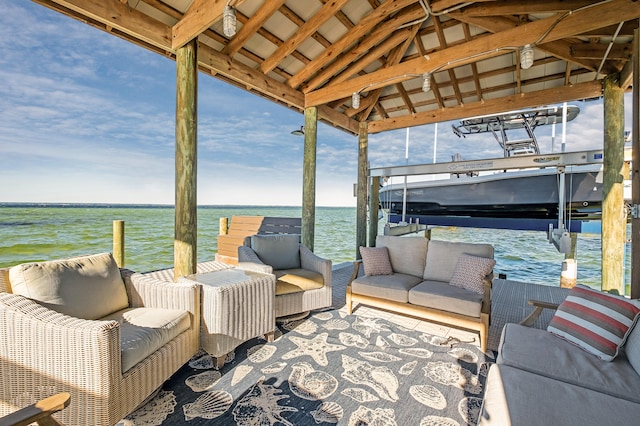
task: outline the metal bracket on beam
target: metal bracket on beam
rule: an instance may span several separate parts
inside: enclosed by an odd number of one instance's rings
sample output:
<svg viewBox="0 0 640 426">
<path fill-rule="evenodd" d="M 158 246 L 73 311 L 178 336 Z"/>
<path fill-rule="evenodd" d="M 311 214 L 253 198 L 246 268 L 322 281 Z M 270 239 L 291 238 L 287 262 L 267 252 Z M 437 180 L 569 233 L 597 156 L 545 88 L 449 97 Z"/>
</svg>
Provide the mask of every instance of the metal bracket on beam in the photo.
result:
<svg viewBox="0 0 640 426">
<path fill-rule="evenodd" d="M 634 204 L 629 206 L 629 214 L 632 219 L 639 219 L 640 217 L 640 205 L 638 204 Z"/>
</svg>

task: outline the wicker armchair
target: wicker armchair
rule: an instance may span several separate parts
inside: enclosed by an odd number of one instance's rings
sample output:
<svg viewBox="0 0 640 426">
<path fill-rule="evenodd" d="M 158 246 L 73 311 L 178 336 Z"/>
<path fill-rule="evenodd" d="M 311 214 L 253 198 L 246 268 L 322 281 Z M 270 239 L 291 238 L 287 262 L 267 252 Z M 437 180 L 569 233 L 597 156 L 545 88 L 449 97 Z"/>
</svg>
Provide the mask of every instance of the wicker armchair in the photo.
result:
<svg viewBox="0 0 640 426">
<path fill-rule="evenodd" d="M 164 382 L 196 353 L 199 347 L 200 305 L 200 291 L 196 285 L 163 282 L 125 269 L 119 270 L 125 285 L 129 308 L 145 307 L 187 311 L 187 316 L 181 313 L 183 327 L 188 327 L 145 358 L 123 371 L 124 352 L 121 352 L 121 329 L 124 334 L 123 324 L 116 320 L 92 320 L 77 318 L 55 311 L 32 299 L 12 293 L 8 269 L 0 269 L 0 374 L 2 382 L 0 386 L 0 417 L 33 403 L 47 395 L 60 392 L 69 392 L 74 404 L 54 416 L 66 425 L 114 425 L 152 395 Z"/>
<path fill-rule="evenodd" d="M 311 310 L 332 306 L 332 264 L 331 260 L 321 258 L 315 254 L 308 248 L 299 242 L 300 236 L 296 234 L 268 234 L 245 237 L 245 245 L 238 247 L 238 267 L 265 273 L 273 273 L 276 277 L 275 315 L 278 318 L 301 313 Z"/>
</svg>

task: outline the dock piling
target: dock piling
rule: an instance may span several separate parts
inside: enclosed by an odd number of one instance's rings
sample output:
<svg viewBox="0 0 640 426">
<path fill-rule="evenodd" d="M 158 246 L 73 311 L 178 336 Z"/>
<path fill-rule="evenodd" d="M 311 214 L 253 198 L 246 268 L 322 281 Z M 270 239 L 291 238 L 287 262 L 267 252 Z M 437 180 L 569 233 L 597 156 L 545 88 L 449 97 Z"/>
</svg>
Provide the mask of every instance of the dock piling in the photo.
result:
<svg viewBox="0 0 640 426">
<path fill-rule="evenodd" d="M 125 268 L 125 260 L 124 237 L 124 220 L 113 220 L 113 255 L 116 262 L 119 268 Z"/>
</svg>

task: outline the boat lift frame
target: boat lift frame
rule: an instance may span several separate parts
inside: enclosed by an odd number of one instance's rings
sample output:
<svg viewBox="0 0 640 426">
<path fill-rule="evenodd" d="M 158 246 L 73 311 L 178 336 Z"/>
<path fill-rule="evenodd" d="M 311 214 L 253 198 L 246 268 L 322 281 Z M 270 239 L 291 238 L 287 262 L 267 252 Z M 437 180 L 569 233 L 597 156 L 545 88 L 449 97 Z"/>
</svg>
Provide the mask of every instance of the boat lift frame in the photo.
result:
<svg viewBox="0 0 640 426">
<path fill-rule="evenodd" d="M 369 168 L 369 176 L 382 178 L 400 176 L 430 175 L 447 173 L 452 174 L 471 174 L 482 171 L 494 171 L 511 169 L 556 168 L 559 174 L 565 174 L 565 167 L 603 163 L 604 157 L 604 150 L 588 150 L 590 151 L 567 152 L 539 155 L 520 155 L 512 157 L 456 161 L 439 163 Z M 582 221 L 573 221 L 568 230 L 564 221 L 564 200 L 559 199 L 560 208 L 557 229 L 547 220 L 528 219 L 524 221 L 519 219 L 510 219 L 480 218 L 428 216 L 429 225 L 472 226 L 494 228 L 530 230 L 539 230 L 547 232 L 549 241 L 561 252 L 565 252 L 569 249 L 570 241 L 569 232 L 582 232 Z M 559 192 L 564 193 L 563 188 Z"/>
<path fill-rule="evenodd" d="M 591 151 L 567 152 L 539 155 L 521 155 L 514 157 L 477 160 L 470 160 L 425 164 L 369 168 L 369 177 L 382 177 L 405 176 L 440 174 L 448 173 L 455 174 L 464 174 L 474 172 L 532 168 L 559 167 L 604 163 L 604 150 L 589 150 Z"/>
</svg>

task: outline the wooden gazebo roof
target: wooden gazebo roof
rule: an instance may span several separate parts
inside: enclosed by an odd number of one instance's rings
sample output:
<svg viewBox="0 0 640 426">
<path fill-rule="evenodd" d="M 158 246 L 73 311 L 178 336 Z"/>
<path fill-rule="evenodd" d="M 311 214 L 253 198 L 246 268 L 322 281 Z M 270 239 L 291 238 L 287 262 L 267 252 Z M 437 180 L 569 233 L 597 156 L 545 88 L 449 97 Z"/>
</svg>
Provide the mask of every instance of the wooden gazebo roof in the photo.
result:
<svg viewBox="0 0 640 426">
<path fill-rule="evenodd" d="M 299 111 L 317 105 L 320 120 L 353 133 L 358 133 L 358 122 L 366 121 L 370 133 L 566 101 L 599 97 L 602 93 L 601 79 L 610 74 L 620 73 L 620 86 L 630 87 L 633 32 L 640 16 L 640 2 L 633 0 L 586 1 L 582 0 L 485 0 L 465 2 L 458 0 L 151 0 L 34 0 L 41 4 L 168 57 L 174 57 L 176 49 L 198 37 L 198 60 L 201 71 Z M 237 33 L 229 38 L 224 35 L 222 21 L 223 8 L 229 3 L 236 9 Z M 528 70 L 520 65 L 521 48 L 526 45 L 534 48 L 534 63 Z M 422 90 L 424 73 L 431 73 L 431 89 Z M 360 105 L 355 109 L 351 99 L 354 92 L 361 94 Z"/>
</svg>

